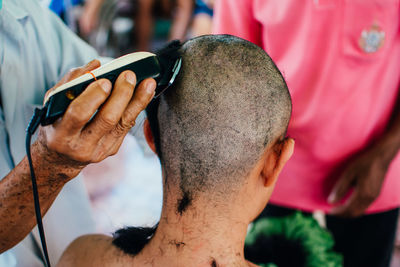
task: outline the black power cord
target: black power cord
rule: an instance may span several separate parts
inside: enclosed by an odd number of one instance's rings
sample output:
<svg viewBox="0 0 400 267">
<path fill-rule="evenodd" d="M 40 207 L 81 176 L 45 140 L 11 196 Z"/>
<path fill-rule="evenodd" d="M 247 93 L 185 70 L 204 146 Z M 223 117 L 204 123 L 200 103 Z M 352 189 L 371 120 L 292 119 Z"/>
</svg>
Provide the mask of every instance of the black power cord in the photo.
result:
<svg viewBox="0 0 400 267">
<path fill-rule="evenodd" d="M 27 157 L 29 164 L 31 176 L 35 210 L 37 224 L 40 236 L 46 266 L 51 267 L 47 249 L 41 213 L 38 191 L 34 169 L 32 162 L 30 146 L 31 146 L 31 139 L 41 122 L 47 110 L 45 107 L 41 109 L 36 108 L 26 130 L 27 134 L 26 135 L 26 143 L 25 141 Z"/>
</svg>

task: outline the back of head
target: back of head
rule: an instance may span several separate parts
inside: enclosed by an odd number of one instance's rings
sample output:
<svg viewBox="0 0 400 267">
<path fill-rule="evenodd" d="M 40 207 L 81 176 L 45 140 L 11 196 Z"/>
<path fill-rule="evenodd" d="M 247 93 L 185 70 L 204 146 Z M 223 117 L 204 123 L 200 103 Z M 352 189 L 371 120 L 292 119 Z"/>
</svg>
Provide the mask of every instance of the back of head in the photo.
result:
<svg viewBox="0 0 400 267">
<path fill-rule="evenodd" d="M 285 134 L 291 112 L 291 100 L 286 84 L 281 74 L 269 56 L 259 47 L 245 40 L 230 35 L 212 35 L 195 38 L 185 43 L 181 49 L 183 66 L 175 84 L 162 95 L 156 104 L 152 104 L 148 110 L 149 119 L 158 152 L 165 175 L 165 185 L 179 185 L 183 201 L 189 202 L 200 194 L 207 193 L 210 197 L 215 196 L 225 197 L 245 182 L 245 177 L 255 165 L 267 147 Z"/>
</svg>

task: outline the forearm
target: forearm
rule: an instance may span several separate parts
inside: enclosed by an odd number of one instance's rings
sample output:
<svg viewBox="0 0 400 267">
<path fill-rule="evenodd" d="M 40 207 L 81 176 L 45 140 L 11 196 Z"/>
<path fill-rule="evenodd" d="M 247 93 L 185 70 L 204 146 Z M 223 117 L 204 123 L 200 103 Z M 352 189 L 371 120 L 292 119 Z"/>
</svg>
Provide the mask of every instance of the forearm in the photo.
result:
<svg viewBox="0 0 400 267">
<path fill-rule="evenodd" d="M 177 0 L 177 5 L 174 16 L 173 22 L 170 33 L 170 39 L 173 40 L 175 39 L 184 40 L 187 29 L 191 20 L 192 13 L 194 4 L 193 1 L 189 0 L 179 0 L 178 2 Z"/>
<path fill-rule="evenodd" d="M 0 181 L 0 253 L 1 253 L 11 248 L 27 236 L 36 224 L 30 172 L 26 156 L 9 174 Z M 71 179 L 79 173 L 78 169 L 65 169 L 62 165 L 58 166 L 53 164 L 51 159 L 43 155 L 43 149 L 38 143 L 32 144 L 32 158 L 37 178 L 37 182 L 42 216 L 45 214 L 66 182 Z"/>
</svg>

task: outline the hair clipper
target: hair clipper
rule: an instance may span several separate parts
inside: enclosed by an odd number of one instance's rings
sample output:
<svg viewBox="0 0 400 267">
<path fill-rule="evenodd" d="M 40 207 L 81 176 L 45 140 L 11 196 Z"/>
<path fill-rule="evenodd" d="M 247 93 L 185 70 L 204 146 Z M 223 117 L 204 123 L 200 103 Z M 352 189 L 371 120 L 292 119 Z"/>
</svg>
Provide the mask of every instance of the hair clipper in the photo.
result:
<svg viewBox="0 0 400 267">
<path fill-rule="evenodd" d="M 182 60 L 177 52 L 171 53 L 170 45 L 162 52 L 157 55 L 149 52 L 138 52 L 129 54 L 116 59 L 94 70 L 64 84 L 58 87 L 47 96 L 45 100 L 45 114 L 41 120 L 41 125 L 45 126 L 51 124 L 65 113 L 70 103 L 86 89 L 89 84 L 98 79 L 104 78 L 110 80 L 113 85 L 120 73 L 127 70 L 131 70 L 136 74 L 137 84 L 147 78 L 154 78 L 157 83 L 155 97 L 157 97 L 173 83 L 180 70 Z"/>
</svg>

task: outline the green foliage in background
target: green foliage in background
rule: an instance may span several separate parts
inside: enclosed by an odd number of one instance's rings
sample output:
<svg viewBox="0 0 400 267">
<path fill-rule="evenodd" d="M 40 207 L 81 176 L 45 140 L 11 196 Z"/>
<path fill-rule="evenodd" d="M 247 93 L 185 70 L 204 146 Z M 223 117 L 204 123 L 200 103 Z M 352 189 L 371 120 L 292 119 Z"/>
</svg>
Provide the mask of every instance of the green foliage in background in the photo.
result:
<svg viewBox="0 0 400 267">
<path fill-rule="evenodd" d="M 255 245 L 258 238 L 273 236 L 281 236 L 289 242 L 293 241 L 299 243 L 303 249 L 306 262 L 304 263 L 299 263 L 299 266 L 314 267 L 342 267 L 343 257 L 339 254 L 333 251 L 334 240 L 331 234 L 326 230 L 320 227 L 317 221 L 310 216 L 304 216 L 302 213 L 298 212 L 292 215 L 284 217 L 278 217 L 264 218 L 260 219 L 253 224 L 246 238 L 246 247 L 250 248 Z M 267 267 L 280 267 L 275 263 L 269 263 L 267 262 L 260 266 Z M 290 257 L 289 251 L 283 251 L 278 253 L 284 257 Z"/>
</svg>

